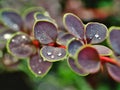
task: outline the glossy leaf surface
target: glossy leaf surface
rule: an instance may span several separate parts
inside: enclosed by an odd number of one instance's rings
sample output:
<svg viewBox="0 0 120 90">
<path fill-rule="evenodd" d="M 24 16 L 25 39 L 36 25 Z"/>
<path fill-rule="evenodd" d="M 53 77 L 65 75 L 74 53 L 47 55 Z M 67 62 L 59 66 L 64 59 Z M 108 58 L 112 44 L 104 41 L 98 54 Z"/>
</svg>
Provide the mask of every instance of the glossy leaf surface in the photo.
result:
<svg viewBox="0 0 120 90">
<path fill-rule="evenodd" d="M 82 76 L 83 76 L 90 74 L 83 69 L 77 66 L 74 59 L 70 57 L 69 56 L 68 61 L 69 67 L 76 73 Z"/>
<path fill-rule="evenodd" d="M 34 7 L 32 8 L 28 8 L 25 12 L 25 26 L 28 30 L 32 31 L 32 29 L 35 19 L 34 18 L 34 14 L 37 12 L 43 13 L 44 12 L 43 8 L 39 7 Z"/>
<path fill-rule="evenodd" d="M 80 46 L 84 46 L 83 45 L 79 40 L 72 40 L 68 45 L 68 53 L 73 56 L 74 56 L 78 49 L 82 47 Z"/>
<path fill-rule="evenodd" d="M 32 72 L 37 76 L 43 76 L 48 73 L 48 72 L 50 69 L 52 65 L 52 63 L 51 62 L 43 61 L 43 59 L 39 54 L 35 54 L 36 55 L 32 55 L 30 58 L 29 62 L 29 66 Z"/>
<path fill-rule="evenodd" d="M 106 65 L 108 70 L 109 75 L 115 80 L 119 82 L 120 82 L 120 66 L 115 65 L 107 63 Z"/>
<path fill-rule="evenodd" d="M 120 29 L 115 28 L 111 30 L 109 34 L 109 38 L 110 44 L 115 52 L 120 55 Z"/>
<path fill-rule="evenodd" d="M 61 36 L 62 37 L 57 38 L 57 42 L 62 45 L 65 45 L 66 46 L 69 40 L 70 41 L 73 37 L 74 39 L 74 36 L 68 33 L 65 34 Z"/>
<path fill-rule="evenodd" d="M 107 31 L 108 33 L 107 27 L 103 24 L 95 22 L 90 22 L 92 23 L 88 23 L 86 27 L 86 31 L 85 35 L 86 33 L 87 42 L 90 43 L 94 44 L 95 43 L 99 43 L 105 40 L 105 39 L 107 35 Z"/>
<path fill-rule="evenodd" d="M 68 13 L 66 14 L 65 14 L 63 19 L 64 23 L 63 21 L 65 28 L 66 26 L 67 31 L 76 37 L 80 39 L 83 39 L 84 37 L 84 26 L 82 22 L 78 17 L 73 14 L 69 13 Z"/>
<path fill-rule="evenodd" d="M 93 47 L 97 50 L 100 55 L 107 56 L 111 55 L 113 53 L 112 50 L 105 46 L 101 45 L 95 45 L 91 46 Z"/>
<path fill-rule="evenodd" d="M 57 37 L 57 29 L 55 25 L 53 23 L 45 21 L 39 21 L 35 23 L 34 30 L 34 34 L 35 38 L 39 40 L 41 42 L 39 43 L 46 44 L 47 44 L 55 41 Z"/>
<path fill-rule="evenodd" d="M 1 18 L 3 23 L 10 28 L 16 31 L 18 31 L 22 29 L 23 27 L 23 21 L 20 15 L 17 13 L 11 10 L 5 10 L 1 12 Z"/>
<path fill-rule="evenodd" d="M 17 33 L 13 36 L 12 37 L 9 41 L 8 40 L 7 47 L 9 52 L 14 55 L 20 58 L 24 57 L 22 58 L 27 57 L 33 53 L 34 53 L 34 49 L 31 43 L 31 39 L 29 38 L 30 37 L 25 34 L 21 33 Z"/>
<path fill-rule="evenodd" d="M 98 71 L 100 68 L 100 58 L 98 52 L 96 51 L 97 50 L 89 46 L 86 46 L 80 50 L 77 55 L 77 61 L 80 66 L 86 71 L 90 73 L 94 73 Z"/>
<path fill-rule="evenodd" d="M 44 59 L 46 61 L 53 62 L 65 59 L 66 55 L 66 50 L 63 48 L 54 47 L 48 46 L 44 46 L 41 50 L 41 55 Z"/>
</svg>

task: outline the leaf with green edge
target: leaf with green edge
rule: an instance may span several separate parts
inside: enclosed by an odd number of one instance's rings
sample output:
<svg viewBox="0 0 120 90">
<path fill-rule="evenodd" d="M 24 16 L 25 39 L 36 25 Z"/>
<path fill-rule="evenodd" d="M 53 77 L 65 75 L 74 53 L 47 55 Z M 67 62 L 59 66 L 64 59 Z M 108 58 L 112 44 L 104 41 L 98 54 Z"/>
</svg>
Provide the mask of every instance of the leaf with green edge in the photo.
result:
<svg viewBox="0 0 120 90">
<path fill-rule="evenodd" d="M 108 39 L 110 44 L 110 45 L 114 51 L 116 53 L 120 55 L 120 38 L 119 40 L 120 36 L 120 28 L 116 27 L 111 27 L 110 30 Z"/>
<path fill-rule="evenodd" d="M 34 24 L 35 18 L 34 19 L 34 14 L 37 12 L 44 13 L 45 12 L 43 8 L 41 7 L 31 7 L 33 8 L 29 8 L 25 10 L 24 14 L 25 26 L 27 29 L 28 30 L 32 31 L 32 28 Z"/>
<path fill-rule="evenodd" d="M 47 12 L 43 13 L 37 12 L 34 14 L 35 20 L 44 20 L 48 21 L 55 22 L 49 15 Z M 46 16 L 46 14 L 47 14 L 47 15 Z"/>
<path fill-rule="evenodd" d="M 7 48 L 8 52 L 15 56 L 19 58 L 25 58 L 29 56 L 36 51 L 33 50 L 35 49 L 33 45 L 32 46 L 32 42 L 29 36 L 23 33 L 18 33 L 20 32 L 16 33 L 15 33 L 7 43 Z"/>
<path fill-rule="evenodd" d="M 29 65 L 29 69 L 32 71 L 35 76 L 39 76 L 42 77 L 46 75 L 51 68 L 52 67 L 52 63 L 51 62 L 43 61 L 43 58 L 38 54 L 34 54 L 36 55 L 32 55 L 30 58 L 28 65 Z"/>
<path fill-rule="evenodd" d="M 67 54 L 65 49 L 63 48 L 55 47 L 47 46 L 43 46 L 41 50 L 40 51 L 41 56 L 42 56 L 45 61 L 54 62 L 58 61 L 63 60 L 65 59 Z"/>
<path fill-rule="evenodd" d="M 44 21 L 37 21 L 34 26 L 33 31 L 34 29 L 34 37 L 40 41 L 40 43 L 44 44 L 48 44 L 52 42 L 55 42 L 57 38 L 58 32 L 57 33 L 57 28 L 52 22 Z"/>
<path fill-rule="evenodd" d="M 23 20 L 21 16 L 19 15 L 20 14 L 15 11 L 11 9 L 3 9 L 0 13 L 0 18 L 3 23 L 8 27 L 16 31 L 19 31 L 23 29 Z"/>
<path fill-rule="evenodd" d="M 107 36 L 108 32 L 108 30 L 106 26 L 104 24 L 96 22 L 91 22 L 87 24 L 86 27 L 86 32 L 85 32 L 87 40 L 87 43 L 96 44 L 94 43 L 99 43 L 105 40 Z"/>
<path fill-rule="evenodd" d="M 73 39 L 73 40 L 70 41 L 67 46 L 67 50 L 69 54 L 69 55 L 74 56 L 78 49 L 82 47 L 84 45 L 78 40 Z"/>
<path fill-rule="evenodd" d="M 83 68 L 78 67 L 74 59 L 70 57 L 68 59 L 68 64 L 69 66 L 72 70 L 73 71 L 79 75 L 84 76 L 88 75 L 90 73 L 86 72 Z"/>
<path fill-rule="evenodd" d="M 74 38 L 74 36 L 68 33 L 65 34 L 61 36 L 62 37 L 57 38 L 57 43 L 62 44 L 60 45 L 65 45 L 66 46 L 68 42 L 69 41 Z"/>
<path fill-rule="evenodd" d="M 71 13 L 66 13 L 63 18 L 63 22 L 65 27 L 69 33 L 70 33 L 76 37 L 82 40 L 83 38 L 84 40 L 84 25 L 80 19 L 80 18 L 75 15 Z"/>
<path fill-rule="evenodd" d="M 86 71 L 90 73 L 95 73 L 99 71 L 100 67 L 100 57 L 98 52 L 97 51 L 97 50 L 90 46 L 85 46 L 81 48 L 81 50 L 80 48 L 76 54 L 76 60 L 78 61 L 76 61 L 79 67 L 80 66 L 81 67 Z"/>
<path fill-rule="evenodd" d="M 92 45 L 92 47 L 96 49 L 100 55 L 105 56 L 109 56 L 113 54 L 113 51 L 107 47 L 102 45 Z"/>
<path fill-rule="evenodd" d="M 120 82 L 120 66 L 115 65 L 108 63 L 106 63 L 106 65 L 109 75 L 116 81 Z"/>
<path fill-rule="evenodd" d="M 8 39 L 10 39 L 15 32 L 16 31 L 10 30 L 12 29 L 8 29 L 4 28 L 6 29 L 1 29 L 0 32 L 0 49 L 6 48 L 5 47 Z"/>
</svg>

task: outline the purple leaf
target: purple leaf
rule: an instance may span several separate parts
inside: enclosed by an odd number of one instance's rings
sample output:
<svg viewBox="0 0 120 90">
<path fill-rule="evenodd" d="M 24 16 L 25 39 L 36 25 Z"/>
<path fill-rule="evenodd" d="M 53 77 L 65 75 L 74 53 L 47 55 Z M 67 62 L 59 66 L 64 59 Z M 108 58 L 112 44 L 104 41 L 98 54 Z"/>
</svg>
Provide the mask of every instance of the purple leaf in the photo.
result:
<svg viewBox="0 0 120 90">
<path fill-rule="evenodd" d="M 75 36 L 76 37 L 80 39 L 83 39 L 84 37 L 84 26 L 82 22 L 79 17 L 78 17 L 71 13 L 68 13 L 64 15 L 63 21 L 64 25 L 68 32 Z"/>
<path fill-rule="evenodd" d="M 111 29 L 111 30 L 109 34 L 109 40 L 110 44 L 115 52 L 116 53 L 120 55 L 120 38 L 119 40 L 120 36 L 120 29 L 118 28 L 114 28 L 116 27 L 112 28 Z"/>
<path fill-rule="evenodd" d="M 25 34 L 21 33 L 17 33 L 13 35 L 12 38 L 8 41 L 7 46 L 9 52 L 15 56 L 19 57 L 20 58 L 24 58 L 30 56 L 33 52 L 34 54 L 34 48 L 31 42 L 31 39 L 29 38 L 30 37 Z"/>
<path fill-rule="evenodd" d="M 51 21 L 55 21 L 51 18 L 50 17 L 50 16 L 45 14 L 45 13 L 36 12 L 34 16 L 35 16 L 36 20 L 44 20 Z M 47 12 L 46 11 L 46 13 L 47 13 Z"/>
<path fill-rule="evenodd" d="M 104 41 L 107 36 L 107 31 L 108 33 L 107 27 L 103 24 L 95 22 L 90 22 L 92 23 L 88 23 L 86 27 L 86 31 L 85 35 L 86 33 L 87 42 L 90 43 L 95 44 L 96 43 L 100 43 L 100 42 Z"/>
<path fill-rule="evenodd" d="M 20 15 L 16 12 L 12 10 L 3 10 L 1 13 L 1 19 L 4 24 L 10 28 L 16 31 L 18 31 L 22 29 L 23 27 L 23 21 Z"/>
<path fill-rule="evenodd" d="M 62 44 L 60 45 L 65 45 L 66 46 L 69 40 L 70 41 L 73 37 L 74 39 L 74 36 L 68 33 L 65 34 L 61 36 L 62 37 L 57 38 L 57 43 Z"/>
<path fill-rule="evenodd" d="M 53 23 L 46 21 L 38 21 L 35 23 L 34 30 L 34 34 L 35 38 L 39 40 L 40 42 L 40 43 L 44 44 L 48 44 L 52 42 L 56 42 L 55 41 L 57 37 L 57 28 Z"/>
<path fill-rule="evenodd" d="M 83 69 L 77 66 L 74 59 L 69 57 L 68 60 L 68 64 L 69 66 L 72 70 L 73 71 L 79 75 L 84 76 L 88 75 L 90 73 L 87 72 Z"/>
<path fill-rule="evenodd" d="M 39 7 L 36 7 L 32 8 L 28 8 L 25 12 L 25 16 L 24 14 L 25 18 L 25 26 L 27 29 L 27 31 L 28 29 L 31 33 L 32 29 L 35 19 L 34 18 L 34 14 L 37 12 L 43 13 L 44 12 L 43 8 Z"/>
<path fill-rule="evenodd" d="M 73 40 L 68 44 L 68 48 L 66 49 L 68 49 L 68 53 L 72 56 L 74 56 L 78 49 L 82 47 L 80 46 L 84 46 L 83 45 L 79 40 Z"/>
<path fill-rule="evenodd" d="M 42 77 L 47 74 L 51 67 L 52 67 L 52 63 L 51 62 L 43 61 L 43 58 L 38 54 L 34 54 L 36 55 L 32 55 L 30 58 L 29 62 L 29 66 L 32 72 L 37 76 L 41 76 Z"/>
<path fill-rule="evenodd" d="M 81 49 L 80 50 L 77 55 L 77 59 L 76 57 L 78 63 L 80 66 L 81 67 L 86 71 L 90 73 L 96 73 L 100 68 L 100 58 L 98 52 L 97 53 L 96 49 L 93 49 L 95 48 L 88 46 L 86 46 Z"/>
<path fill-rule="evenodd" d="M 54 47 L 49 46 L 45 46 L 41 49 L 41 53 L 40 53 L 42 57 L 43 57 L 45 61 L 54 62 L 62 60 L 66 58 L 66 50 L 64 48 Z"/>
<path fill-rule="evenodd" d="M 101 45 L 95 45 L 91 46 L 93 47 L 97 50 L 100 55 L 105 56 L 109 56 L 113 53 L 112 50 L 105 46 Z"/>
<path fill-rule="evenodd" d="M 120 66 L 115 65 L 108 63 L 106 63 L 106 66 L 108 70 L 109 75 L 116 81 L 120 82 Z"/>
<path fill-rule="evenodd" d="M 10 29 L 1 29 L 0 32 L 0 49 L 1 49 L 5 48 L 7 40 L 10 39 L 15 32 L 16 31 L 14 31 Z"/>
</svg>

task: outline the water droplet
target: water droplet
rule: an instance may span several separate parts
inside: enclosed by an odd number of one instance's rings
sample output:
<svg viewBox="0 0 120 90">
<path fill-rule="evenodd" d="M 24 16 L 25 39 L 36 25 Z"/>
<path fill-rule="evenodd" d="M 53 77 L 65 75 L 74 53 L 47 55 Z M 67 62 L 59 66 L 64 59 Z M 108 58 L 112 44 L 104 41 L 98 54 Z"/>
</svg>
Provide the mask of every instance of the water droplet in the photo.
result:
<svg viewBox="0 0 120 90">
<path fill-rule="evenodd" d="M 37 30 L 37 34 L 38 33 L 41 31 Z"/>
<path fill-rule="evenodd" d="M 54 55 L 52 55 L 51 57 L 53 60 L 54 56 Z"/>
<path fill-rule="evenodd" d="M 25 37 L 27 36 L 22 36 L 23 39 L 27 38 Z"/>
<path fill-rule="evenodd" d="M 61 53 L 56 54 L 59 56 L 60 56 L 63 54 Z"/>
<path fill-rule="evenodd" d="M 100 37 L 97 39 L 102 39 Z"/>
<path fill-rule="evenodd" d="M 12 38 L 12 42 L 15 42 L 14 38 L 13 40 Z"/>
<path fill-rule="evenodd" d="M 37 72 L 40 74 L 43 72 L 39 71 Z"/>
<path fill-rule="evenodd" d="M 14 29 L 19 30 L 19 28 L 17 24 L 14 24 L 12 25 Z"/>
<path fill-rule="evenodd" d="M 100 36 L 97 34 L 94 36 L 97 38 Z"/>
<path fill-rule="evenodd" d="M 40 64 L 42 61 L 40 58 L 39 60 Z"/>
<path fill-rule="evenodd" d="M 52 55 L 52 53 L 51 52 L 47 52 L 47 55 Z"/>
<path fill-rule="evenodd" d="M 9 39 L 11 36 L 11 34 L 5 34 L 4 37 L 5 39 Z"/>
</svg>

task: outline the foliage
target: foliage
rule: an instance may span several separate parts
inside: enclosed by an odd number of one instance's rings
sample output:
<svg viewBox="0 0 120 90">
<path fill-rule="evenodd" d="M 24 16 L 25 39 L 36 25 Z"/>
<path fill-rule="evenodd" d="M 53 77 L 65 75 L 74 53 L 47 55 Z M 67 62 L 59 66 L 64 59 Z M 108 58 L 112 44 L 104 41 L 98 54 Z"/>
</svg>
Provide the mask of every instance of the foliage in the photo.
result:
<svg viewBox="0 0 120 90">
<path fill-rule="evenodd" d="M 82 76 L 88 76 L 92 74 L 94 74 L 100 71 L 101 70 L 106 70 L 109 74 L 115 81 L 120 82 L 120 64 L 119 60 L 120 54 L 120 42 L 119 40 L 120 28 L 116 27 L 111 27 L 109 30 L 104 24 L 97 22 L 90 22 L 86 24 L 83 23 L 81 19 L 77 16 L 71 13 L 68 13 L 64 14 L 63 19 L 63 23 L 66 30 L 67 31 L 60 30 L 55 20 L 51 17 L 47 11 L 40 7 L 36 7 L 32 8 L 29 8 L 27 11 L 26 9 L 23 15 L 22 15 L 14 10 L 5 8 L 0 11 L 0 53 L 1 61 L 0 65 L 6 69 L 11 71 L 14 70 L 21 70 L 25 72 L 29 75 L 33 77 L 42 77 L 46 75 L 52 67 L 54 63 L 62 63 L 66 61 L 67 62 L 70 69 L 81 77 Z M 104 41 L 106 40 L 108 41 L 107 43 L 110 47 L 105 46 L 100 43 Z M 71 75 L 71 77 L 76 80 L 73 74 L 73 78 Z M 71 74 L 71 72 L 67 72 L 69 73 Z M 87 82 L 82 81 L 85 83 Z M 67 78 L 67 76 L 64 77 Z M 65 64 L 60 64 L 63 65 Z M 79 81 L 74 81 L 77 82 Z"/>
</svg>

